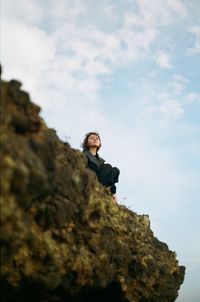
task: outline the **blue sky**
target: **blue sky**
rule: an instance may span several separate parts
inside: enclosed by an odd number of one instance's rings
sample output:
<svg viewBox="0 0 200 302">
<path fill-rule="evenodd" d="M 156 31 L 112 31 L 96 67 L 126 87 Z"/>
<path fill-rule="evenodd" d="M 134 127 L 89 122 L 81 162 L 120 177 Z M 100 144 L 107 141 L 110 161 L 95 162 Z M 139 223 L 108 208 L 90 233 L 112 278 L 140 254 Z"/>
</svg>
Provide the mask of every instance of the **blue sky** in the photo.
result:
<svg viewBox="0 0 200 302">
<path fill-rule="evenodd" d="M 140 214 L 150 214 L 151 227 L 157 237 L 168 244 L 169 248 L 176 251 L 179 262 L 187 267 L 185 281 L 179 293 L 178 302 L 199 302 L 200 291 L 198 283 L 200 279 L 200 226 L 199 219 L 200 205 L 199 201 L 200 167 L 200 13 L 200 0 L 194 0 L 84 0 L 15 0 L 1 0 L 2 32 L 2 48 L 1 59 L 4 79 L 16 78 L 23 82 L 23 88 L 29 92 L 33 101 L 42 107 L 41 114 L 49 126 L 55 128 L 60 138 L 69 141 L 72 147 L 80 149 L 80 145 L 85 133 L 91 130 L 99 131 L 102 139 L 102 147 L 99 154 L 108 162 L 119 167 L 121 172 L 118 194 L 119 202 Z"/>
</svg>

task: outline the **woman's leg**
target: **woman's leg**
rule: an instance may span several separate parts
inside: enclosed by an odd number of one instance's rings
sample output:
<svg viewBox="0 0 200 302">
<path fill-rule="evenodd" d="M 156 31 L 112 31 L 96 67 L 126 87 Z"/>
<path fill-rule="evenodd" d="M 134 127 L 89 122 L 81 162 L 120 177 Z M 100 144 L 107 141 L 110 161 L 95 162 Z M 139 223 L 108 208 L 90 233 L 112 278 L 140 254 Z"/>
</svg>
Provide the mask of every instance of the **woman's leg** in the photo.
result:
<svg viewBox="0 0 200 302">
<path fill-rule="evenodd" d="M 120 170 L 116 167 L 114 167 L 113 169 L 112 167 L 113 173 L 113 179 L 114 183 L 117 183 L 119 179 Z"/>
<path fill-rule="evenodd" d="M 116 188 L 114 184 L 118 182 L 118 180 L 120 172 L 118 168 L 114 167 L 114 168 L 109 164 L 103 164 L 97 174 L 99 182 L 106 186 L 107 187 L 111 187 L 111 192 L 113 195 L 116 191 Z"/>
</svg>

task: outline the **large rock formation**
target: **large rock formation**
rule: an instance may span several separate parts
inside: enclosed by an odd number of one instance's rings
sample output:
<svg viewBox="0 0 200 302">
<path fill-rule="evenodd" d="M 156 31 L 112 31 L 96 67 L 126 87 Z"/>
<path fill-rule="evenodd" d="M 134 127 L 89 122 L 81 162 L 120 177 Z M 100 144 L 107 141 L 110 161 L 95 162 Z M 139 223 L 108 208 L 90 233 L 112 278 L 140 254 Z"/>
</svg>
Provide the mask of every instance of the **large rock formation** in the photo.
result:
<svg viewBox="0 0 200 302">
<path fill-rule="evenodd" d="M 49 129 L 39 115 L 40 108 L 31 102 L 28 94 L 20 89 L 21 84 L 17 81 L 13 80 L 8 83 L 3 81 L 1 85 L 1 177 L 1 239 L 2 251 L 1 274 L 1 297 L 3 302 L 18 301 L 50 302 L 83 301 L 171 302 L 175 300 L 184 277 L 184 267 L 178 265 L 175 252 L 170 251 L 165 243 L 160 242 L 153 234 L 150 228 L 150 223 L 147 215 L 139 215 L 115 203 L 107 191 L 98 183 L 94 174 L 85 168 L 85 161 L 80 151 L 72 149 L 69 144 L 60 140 L 53 129 Z"/>
</svg>

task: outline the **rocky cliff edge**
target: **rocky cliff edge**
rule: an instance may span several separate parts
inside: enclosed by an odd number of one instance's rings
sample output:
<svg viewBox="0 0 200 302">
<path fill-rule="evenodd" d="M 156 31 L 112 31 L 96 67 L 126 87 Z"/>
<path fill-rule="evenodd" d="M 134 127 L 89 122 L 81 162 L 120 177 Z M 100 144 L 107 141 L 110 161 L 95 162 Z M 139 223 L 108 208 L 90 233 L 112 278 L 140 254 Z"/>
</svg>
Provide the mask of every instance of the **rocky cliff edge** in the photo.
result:
<svg viewBox="0 0 200 302">
<path fill-rule="evenodd" d="M 85 161 L 80 151 L 72 149 L 69 144 L 60 140 L 53 129 L 49 129 L 39 115 L 40 108 L 30 101 L 29 95 L 21 89 L 21 84 L 14 79 L 9 82 L 1 81 L 1 239 L 1 297 L 3 302 L 30 301 L 45 302 L 84 301 L 171 302 L 176 300 L 180 286 L 183 282 L 185 267 L 179 266 L 175 252 L 169 250 L 167 245 L 156 238 L 150 228 L 150 222 L 147 215 L 138 215 L 125 207 L 113 202 L 112 198 L 106 190 L 98 184 L 94 174 L 85 168 Z"/>
</svg>

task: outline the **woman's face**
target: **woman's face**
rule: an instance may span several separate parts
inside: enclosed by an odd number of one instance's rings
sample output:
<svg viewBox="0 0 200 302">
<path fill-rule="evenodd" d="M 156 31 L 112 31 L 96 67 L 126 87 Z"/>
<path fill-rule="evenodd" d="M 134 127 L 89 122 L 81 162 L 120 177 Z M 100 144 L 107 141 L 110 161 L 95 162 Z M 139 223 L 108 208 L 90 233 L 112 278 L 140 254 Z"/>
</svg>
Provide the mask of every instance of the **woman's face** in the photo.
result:
<svg viewBox="0 0 200 302">
<path fill-rule="evenodd" d="M 88 144 L 87 144 L 89 148 L 92 147 L 98 147 L 96 148 L 100 147 L 101 143 L 100 138 L 99 139 L 98 135 L 92 134 L 88 137 Z"/>
</svg>

